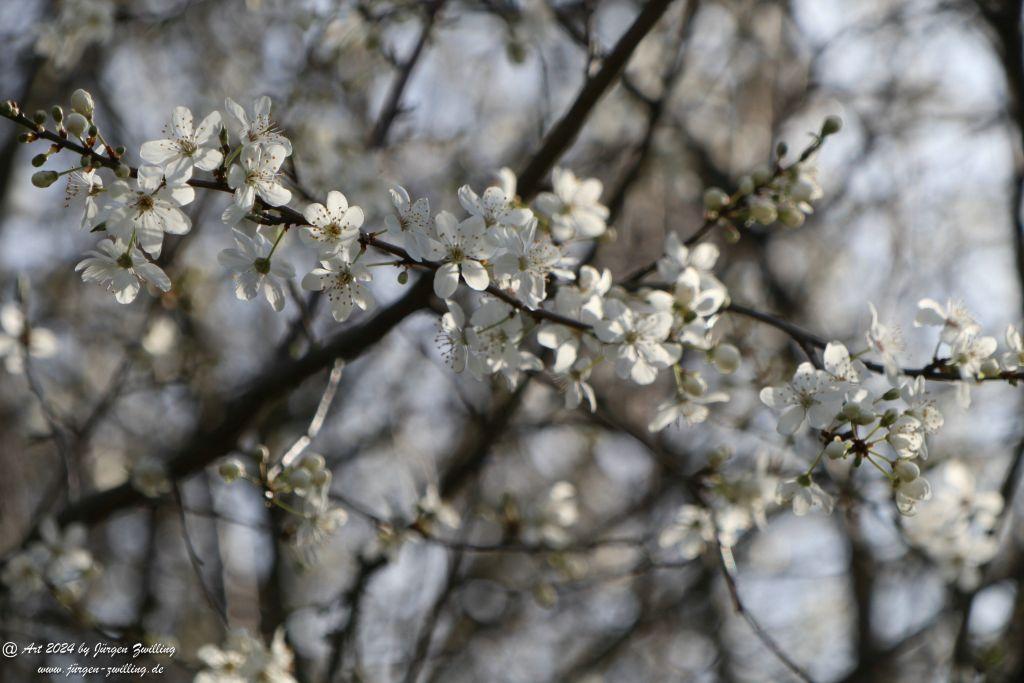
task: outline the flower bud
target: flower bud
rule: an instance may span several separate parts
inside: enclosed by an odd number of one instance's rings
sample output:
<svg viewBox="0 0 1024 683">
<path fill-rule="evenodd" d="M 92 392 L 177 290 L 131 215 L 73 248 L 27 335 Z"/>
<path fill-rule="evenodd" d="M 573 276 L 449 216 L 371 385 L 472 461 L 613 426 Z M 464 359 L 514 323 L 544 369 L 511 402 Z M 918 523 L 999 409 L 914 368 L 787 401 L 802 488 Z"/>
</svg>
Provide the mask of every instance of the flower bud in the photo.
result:
<svg viewBox="0 0 1024 683">
<path fill-rule="evenodd" d="M 83 89 L 77 89 L 72 93 L 71 100 L 71 106 L 74 111 L 90 119 L 94 112 L 94 104 L 93 99 L 90 93 Z"/>
<path fill-rule="evenodd" d="M 0 115 L 7 117 L 13 117 L 17 115 L 19 110 L 17 104 L 12 100 L 5 100 L 0 106 Z"/>
<path fill-rule="evenodd" d="M 34 115 L 33 120 L 36 124 L 41 126 L 45 124 L 47 119 L 47 113 L 43 110 L 37 110 Z"/>
<path fill-rule="evenodd" d="M 814 198 L 817 188 L 811 181 L 801 177 L 794 182 L 790 188 L 789 195 L 794 201 L 801 202 L 810 202 Z"/>
<path fill-rule="evenodd" d="M 909 482 L 917 479 L 920 475 L 920 469 L 915 463 L 901 459 L 894 467 L 894 473 L 902 482 Z"/>
<path fill-rule="evenodd" d="M 43 166 L 46 162 L 49 157 L 45 154 L 38 154 L 32 158 L 31 163 L 33 167 L 39 167 Z"/>
<path fill-rule="evenodd" d="M 723 343 L 714 349 L 712 360 L 716 368 L 724 374 L 731 374 L 737 370 L 741 362 L 741 355 L 738 349 L 733 344 Z"/>
<path fill-rule="evenodd" d="M 314 486 L 321 487 L 327 484 L 331 477 L 331 473 L 325 469 L 321 469 L 312 473 L 312 481 Z"/>
<path fill-rule="evenodd" d="M 891 388 L 886 392 L 882 395 L 882 399 L 886 401 L 892 401 L 900 398 L 900 393 L 899 389 L 895 388 Z"/>
<path fill-rule="evenodd" d="M 324 469 L 326 465 L 325 459 L 322 455 L 316 454 L 308 454 L 300 462 L 299 467 L 303 468 L 312 472 Z"/>
<path fill-rule="evenodd" d="M 404 285 L 408 282 L 408 270 L 403 270 L 397 275 L 397 280 L 399 284 Z"/>
<path fill-rule="evenodd" d="M 871 411 L 862 409 L 857 416 L 852 419 L 852 422 L 857 425 L 864 426 L 868 425 L 874 422 L 876 418 L 875 414 Z"/>
<path fill-rule="evenodd" d="M 749 204 L 750 216 L 756 221 L 764 225 L 774 223 L 778 216 L 777 209 L 774 203 L 769 199 L 762 197 L 755 197 L 750 200 Z"/>
<path fill-rule="evenodd" d="M 762 166 L 754 170 L 751 176 L 755 185 L 762 185 L 768 182 L 771 178 L 771 171 L 766 167 Z"/>
<path fill-rule="evenodd" d="M 781 159 L 787 155 L 788 151 L 788 147 L 787 142 L 781 141 L 776 144 L 776 156 Z"/>
<path fill-rule="evenodd" d="M 49 170 L 47 171 L 40 171 L 32 175 L 31 180 L 33 185 L 39 188 L 46 188 L 52 185 L 59 178 L 59 174 L 55 171 Z"/>
<path fill-rule="evenodd" d="M 64 117 L 63 110 L 59 105 L 54 105 L 51 109 L 51 115 L 53 119 L 57 124 L 61 123 Z"/>
<path fill-rule="evenodd" d="M 835 115 L 831 115 L 826 117 L 823 123 L 821 131 L 821 136 L 826 136 L 834 134 L 840 131 L 842 127 L 842 122 L 841 118 Z"/>
<path fill-rule="evenodd" d="M 64 126 L 67 131 L 73 135 L 80 138 L 84 137 L 89 125 L 86 117 L 79 113 L 75 112 L 68 115 L 65 120 Z"/>
<path fill-rule="evenodd" d="M 754 180 L 748 175 L 740 177 L 737 188 L 740 195 L 747 195 L 753 192 L 755 187 Z"/>
<path fill-rule="evenodd" d="M 824 450 L 826 456 L 833 460 L 839 459 L 845 456 L 849 445 L 845 442 L 837 438 L 827 444 Z"/>
<path fill-rule="evenodd" d="M 805 219 L 804 213 L 791 203 L 787 202 L 779 206 L 778 214 L 779 220 L 785 225 L 790 228 L 798 228 L 804 223 Z"/>
<path fill-rule="evenodd" d="M 126 179 L 131 177 L 131 168 L 124 164 L 119 164 L 114 170 L 115 175 L 119 178 Z"/>
<path fill-rule="evenodd" d="M 711 211 L 717 211 L 721 209 L 729 203 L 729 195 L 721 189 L 716 187 L 711 187 L 704 192 L 703 201 L 705 208 Z"/>
<path fill-rule="evenodd" d="M 895 409 L 889 408 L 883 415 L 880 421 L 881 427 L 888 427 L 896 422 L 898 418 L 898 413 Z"/>
<path fill-rule="evenodd" d="M 309 471 L 300 467 L 288 473 L 287 478 L 288 483 L 295 489 L 304 489 L 309 487 L 312 482 L 312 477 Z"/>
<path fill-rule="evenodd" d="M 243 463 L 236 458 L 229 458 L 220 464 L 218 468 L 218 473 L 225 483 L 231 483 L 243 475 L 245 471 Z"/>
<path fill-rule="evenodd" d="M 694 396 L 699 396 L 703 395 L 707 388 L 706 384 L 699 374 L 695 372 L 684 372 L 680 376 L 680 386 L 685 393 Z"/>
</svg>

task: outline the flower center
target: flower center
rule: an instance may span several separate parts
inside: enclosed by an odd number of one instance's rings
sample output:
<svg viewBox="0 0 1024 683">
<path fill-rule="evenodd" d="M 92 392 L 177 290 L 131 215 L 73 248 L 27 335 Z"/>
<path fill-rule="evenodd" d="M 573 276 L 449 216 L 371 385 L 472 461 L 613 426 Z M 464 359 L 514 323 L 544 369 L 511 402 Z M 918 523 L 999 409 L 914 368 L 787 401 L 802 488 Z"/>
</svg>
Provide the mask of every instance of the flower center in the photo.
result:
<svg viewBox="0 0 1024 683">
<path fill-rule="evenodd" d="M 254 270 L 259 273 L 265 275 L 269 273 L 271 264 L 270 259 L 263 257 L 256 259 L 253 264 Z"/>
</svg>

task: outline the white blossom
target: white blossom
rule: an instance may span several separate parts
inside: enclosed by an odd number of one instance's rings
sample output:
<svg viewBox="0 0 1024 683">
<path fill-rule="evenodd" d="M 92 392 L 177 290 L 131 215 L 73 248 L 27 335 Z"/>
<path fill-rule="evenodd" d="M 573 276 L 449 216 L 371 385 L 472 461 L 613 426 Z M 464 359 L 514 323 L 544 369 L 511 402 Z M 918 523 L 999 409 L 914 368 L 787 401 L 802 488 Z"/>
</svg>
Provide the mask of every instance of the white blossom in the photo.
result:
<svg viewBox="0 0 1024 683">
<path fill-rule="evenodd" d="M 695 505 L 685 504 L 678 509 L 670 524 L 664 528 L 658 537 L 658 544 L 661 548 L 672 549 L 678 552 L 684 561 L 693 559 L 701 555 L 705 550 L 708 544 L 713 543 L 715 538 L 715 528 L 710 512 L 706 509 Z"/>
<path fill-rule="evenodd" d="M 173 110 L 170 126 L 165 130 L 166 138 L 146 142 L 141 147 L 139 156 L 145 161 L 165 168 L 179 164 L 187 166 L 190 170 L 194 167 L 206 171 L 211 171 L 219 166 L 223 158 L 218 138 L 221 122 L 220 112 L 215 111 L 207 115 L 196 128 L 191 110 L 183 106 L 178 106 Z"/>
<path fill-rule="evenodd" d="M 318 203 L 311 204 L 302 212 L 309 225 L 300 228 L 299 234 L 303 242 L 317 249 L 320 259 L 327 259 L 336 254 L 339 250 L 352 244 L 359 236 L 364 217 L 363 210 L 357 206 L 349 206 L 347 199 L 341 192 L 333 191 L 328 193 L 326 206 Z"/>
<path fill-rule="evenodd" d="M 68 175 L 65 197 L 65 208 L 74 207 L 82 212 L 80 227 L 86 229 L 93 227 L 100 221 L 98 217 L 102 208 L 97 200 L 104 192 L 104 184 L 102 179 L 96 171 L 91 170 L 78 170 Z"/>
<path fill-rule="evenodd" d="M 229 187 L 234 190 L 234 200 L 223 213 L 222 218 L 227 225 L 236 226 L 253 207 L 257 195 L 268 205 L 273 207 L 285 205 L 291 200 L 291 192 L 282 186 L 279 180 L 279 171 L 285 157 L 285 148 L 278 144 L 264 145 L 251 145 L 244 148 L 240 156 L 239 163 L 232 165 L 227 180 Z"/>
<path fill-rule="evenodd" d="M 276 632 L 270 647 L 266 647 L 262 640 L 243 631 L 235 631 L 231 633 L 223 647 L 207 644 L 198 649 L 198 657 L 206 667 L 194 677 L 195 683 L 250 683 L 257 680 L 263 683 L 295 683 L 295 679 L 291 674 L 293 655 L 285 642 L 284 631 L 279 628 Z"/>
<path fill-rule="evenodd" d="M 532 219 L 524 229 L 510 234 L 505 241 L 506 251 L 494 260 L 494 273 L 502 288 L 513 293 L 530 308 L 536 308 L 547 298 L 546 283 L 548 275 L 555 275 L 564 279 L 573 279 L 574 273 L 566 267 L 569 263 L 560 249 L 546 237 L 537 235 L 537 223 Z"/>
<path fill-rule="evenodd" d="M 606 222 L 609 216 L 609 209 L 600 203 L 600 196 L 603 190 L 603 184 L 597 179 L 579 180 L 572 171 L 556 167 L 552 172 L 553 192 L 543 192 L 538 195 L 535 204 L 538 210 L 551 220 L 551 234 L 556 240 L 564 241 L 576 238 L 589 239 L 598 237 L 607 230 Z"/>
<path fill-rule="evenodd" d="M 388 238 L 394 244 L 402 248 L 416 261 L 420 261 L 431 253 L 431 226 L 429 204 L 427 198 L 420 198 L 412 202 L 408 193 L 403 187 L 396 185 L 389 190 L 396 214 L 385 217 Z"/>
<path fill-rule="evenodd" d="M 871 323 L 866 338 L 869 347 L 881 356 L 886 374 L 890 379 L 890 383 L 895 383 L 895 378 L 901 373 L 897 356 L 906 348 L 900 329 L 894 326 L 886 326 L 879 321 L 877 311 L 873 304 L 868 303 L 871 316 Z"/>
<path fill-rule="evenodd" d="M 844 398 L 843 392 L 833 377 L 826 372 L 815 368 L 812 364 L 805 362 L 798 367 L 790 383 L 784 386 L 764 388 L 760 393 L 760 400 L 769 407 L 782 410 L 777 427 L 778 433 L 787 435 L 794 434 L 806 421 L 813 429 L 823 429 L 833 421 L 840 409 Z"/>
<path fill-rule="evenodd" d="M 57 350 L 57 339 L 51 331 L 43 327 L 29 326 L 22 311 L 18 306 L 8 303 L 0 307 L 0 358 L 3 358 L 6 371 L 12 374 L 22 374 L 27 355 L 34 358 L 48 358 L 54 356 Z"/>
<path fill-rule="evenodd" d="M 224 122 L 231 136 L 245 147 L 264 145 L 282 147 L 281 158 L 292 155 L 292 145 L 288 138 L 281 134 L 276 124 L 270 117 L 272 103 L 269 97 L 263 96 L 255 101 L 251 115 L 240 105 L 230 98 L 225 99 L 225 111 Z"/>
<path fill-rule="evenodd" d="M 87 282 L 96 282 L 115 294 L 115 298 L 119 303 L 128 304 L 135 300 L 143 282 L 163 291 L 169 291 L 172 283 L 162 269 L 147 260 L 137 247 L 129 247 L 121 241 L 104 240 L 97 245 L 97 249 L 86 253 L 87 258 L 77 264 L 75 270 L 82 272 L 82 279 Z"/>
<path fill-rule="evenodd" d="M 276 311 L 281 311 L 285 304 L 285 294 L 286 282 L 295 276 L 294 268 L 287 262 L 280 258 L 272 258 L 273 244 L 257 230 L 252 238 L 240 230 L 234 229 L 233 234 L 236 247 L 222 250 L 218 255 L 218 262 L 231 272 L 237 298 L 241 300 L 250 300 L 256 297 L 262 290 L 267 300 Z"/>
<path fill-rule="evenodd" d="M 998 344 L 995 338 L 988 336 L 979 336 L 975 333 L 969 332 L 957 337 L 952 346 L 951 361 L 958 369 L 962 379 L 975 379 L 981 372 L 983 363 L 996 351 Z"/>
<path fill-rule="evenodd" d="M 171 491 L 171 484 L 166 467 L 163 462 L 155 457 L 146 455 L 140 458 L 135 464 L 131 472 L 131 482 L 133 487 L 148 497 L 154 498 Z"/>
<path fill-rule="evenodd" d="M 815 508 L 819 508 L 826 514 L 831 514 L 834 504 L 833 498 L 806 474 L 802 476 L 780 482 L 777 491 L 777 500 L 780 504 L 791 503 L 794 514 L 798 516 L 803 516 Z"/>
<path fill-rule="evenodd" d="M 473 216 L 460 222 L 450 213 L 442 211 L 435 218 L 438 242 L 434 243 L 432 257 L 441 259 L 444 263 L 435 272 L 433 284 L 435 293 L 439 298 L 448 299 L 454 294 L 457 288 L 460 276 L 470 288 L 479 291 L 486 289 L 489 283 L 489 275 L 480 260 L 491 257 L 494 248 L 485 235 L 484 219 L 479 216 Z"/>
<path fill-rule="evenodd" d="M 676 233 L 672 232 L 666 236 L 664 247 L 664 255 L 657 261 L 657 270 L 660 277 L 666 281 L 674 283 L 688 269 L 693 268 L 702 273 L 709 273 L 714 267 L 719 255 L 718 247 L 708 242 L 698 244 L 691 249 L 683 244 Z"/>
<path fill-rule="evenodd" d="M 194 189 L 186 184 L 192 173 L 188 167 L 180 164 L 164 169 L 154 166 L 144 166 L 139 169 L 134 190 L 124 181 L 114 182 L 107 194 L 113 203 L 107 207 L 106 220 L 106 229 L 108 233 L 122 242 L 129 243 L 133 240 L 146 252 L 155 258 L 160 257 L 164 233 L 179 235 L 188 233 L 191 228 L 191 220 L 180 208 L 194 200 Z"/>
<path fill-rule="evenodd" d="M 328 259 L 321 261 L 320 266 L 303 277 L 302 284 L 303 289 L 325 292 L 331 305 L 333 317 L 340 322 L 346 321 L 354 309 L 368 310 L 375 302 L 373 295 L 366 283 L 372 281 L 372 274 L 366 266 L 351 258 L 349 249 L 343 249 Z"/>
<path fill-rule="evenodd" d="M 604 310 L 604 295 L 611 289 L 612 279 L 610 270 L 599 271 L 591 266 L 583 266 L 580 270 L 577 283 L 561 285 L 557 290 L 554 299 L 554 310 L 561 315 L 591 325 L 602 319 Z M 575 363 L 578 357 L 581 344 L 594 344 L 592 336 L 578 329 L 557 323 L 544 322 L 537 331 L 537 341 L 544 347 L 556 351 L 552 367 L 555 373 L 564 373 Z"/>
<path fill-rule="evenodd" d="M 436 339 L 446 364 L 456 373 L 461 373 L 466 369 L 469 352 L 469 341 L 466 330 L 466 319 L 463 310 L 456 302 L 449 300 L 445 302 L 448 307 L 448 312 L 441 316 L 439 323 L 439 329 Z"/>
<path fill-rule="evenodd" d="M 471 328 L 466 332 L 470 345 L 469 369 L 477 379 L 490 374 L 501 373 L 512 386 L 516 386 L 522 371 L 538 371 L 544 368 L 539 358 L 520 348 L 525 333 L 522 316 L 519 312 L 500 300 L 487 298 L 470 318 Z"/>
<path fill-rule="evenodd" d="M 727 402 L 730 397 L 724 392 L 713 392 L 694 395 L 680 391 L 674 398 L 659 405 L 655 417 L 648 426 L 649 431 L 656 432 L 660 431 L 672 424 L 681 421 L 691 426 L 704 422 L 710 414 L 707 404 Z"/>
<path fill-rule="evenodd" d="M 933 299 L 925 298 L 918 302 L 919 309 L 914 321 L 915 327 L 926 326 L 940 327 L 940 341 L 951 344 L 963 333 L 977 334 L 981 329 L 964 305 L 960 302 L 950 299 L 945 307 Z"/>
<path fill-rule="evenodd" d="M 605 319 L 595 323 L 595 331 L 601 341 L 615 347 L 616 371 L 620 378 L 631 379 L 639 385 L 651 384 L 656 378 L 659 370 L 670 366 L 679 360 L 682 350 L 678 344 L 666 342 L 672 326 L 672 316 L 664 312 L 657 312 L 649 314 L 638 313 L 621 301 L 612 300 L 605 303 Z"/>
<path fill-rule="evenodd" d="M 479 216 L 484 222 L 487 228 L 496 230 L 501 238 L 507 238 L 518 230 L 526 227 L 533 218 L 533 212 L 527 208 L 515 206 L 516 177 L 510 169 L 502 168 L 499 172 L 500 185 L 488 187 L 480 197 L 467 184 L 458 189 L 459 200 L 464 209 L 473 216 Z"/>
<path fill-rule="evenodd" d="M 1001 360 L 1004 368 L 1009 371 L 1015 371 L 1024 366 L 1024 341 L 1020 330 L 1013 325 L 1009 325 L 1005 333 L 1005 339 L 1008 350 L 1002 354 Z"/>
</svg>

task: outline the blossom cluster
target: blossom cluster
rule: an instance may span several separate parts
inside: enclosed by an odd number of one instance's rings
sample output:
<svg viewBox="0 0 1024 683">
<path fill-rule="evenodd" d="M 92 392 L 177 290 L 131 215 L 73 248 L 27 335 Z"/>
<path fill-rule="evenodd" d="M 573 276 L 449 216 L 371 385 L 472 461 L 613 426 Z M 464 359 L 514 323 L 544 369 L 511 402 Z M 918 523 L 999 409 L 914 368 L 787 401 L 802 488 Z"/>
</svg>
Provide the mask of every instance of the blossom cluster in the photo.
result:
<svg viewBox="0 0 1024 683">
<path fill-rule="evenodd" d="M 347 513 L 341 508 L 332 504 L 329 496 L 332 474 L 324 457 L 317 453 L 295 454 L 272 462 L 269 450 L 261 446 L 254 452 L 254 463 L 249 463 L 238 457 L 227 458 L 218 465 L 218 473 L 227 484 L 243 478 L 260 488 L 266 500 L 289 513 L 285 530 L 288 538 L 304 560 L 312 559 L 320 545 L 347 521 Z"/>
<path fill-rule="evenodd" d="M 47 590 L 65 604 L 73 604 L 81 598 L 90 580 L 100 571 L 90 551 L 84 548 L 87 530 L 81 525 L 73 525 L 61 530 L 52 518 L 45 518 L 39 526 L 39 539 L 8 559 L 0 573 L 0 581 L 15 595 L 23 597 Z"/>
<path fill-rule="evenodd" d="M 780 412 L 777 425 L 779 434 L 793 435 L 806 425 L 817 431 L 823 443 L 818 455 L 804 473 L 779 485 L 779 498 L 792 503 L 795 512 L 802 515 L 814 506 L 831 512 L 833 499 L 814 479 L 814 471 L 824 458 L 833 461 L 850 461 L 855 468 L 868 461 L 890 481 L 897 509 L 904 515 L 914 515 L 920 503 L 933 497 L 931 485 L 922 474 L 928 455 L 927 439 L 941 428 L 945 420 L 927 390 L 927 378 L 953 380 L 961 406 L 969 406 L 971 384 L 992 378 L 1016 380 L 1014 374 L 1021 366 L 1021 335 L 1014 325 L 1005 332 L 1007 351 L 997 356 L 998 342 L 994 337 L 982 335 L 980 326 L 963 304 L 952 300 L 943 305 L 932 299 L 921 299 L 913 325 L 938 328 L 938 338 L 931 362 L 925 367 L 907 371 L 900 364 L 907 348 L 899 327 L 882 323 L 874 306 L 869 305 L 871 319 L 862 350 L 852 355 L 842 343 L 834 341 L 824 347 L 820 366 L 808 361 L 800 365 L 787 385 L 762 389 L 760 396 L 764 404 Z M 885 381 L 881 386 L 868 386 L 869 366 L 883 374 Z M 877 362 L 861 360 L 875 354 Z"/>
<path fill-rule="evenodd" d="M 202 646 L 197 653 L 204 666 L 194 679 L 195 683 L 247 683 L 251 681 L 262 681 L 268 683 L 296 683 L 291 671 L 294 657 L 285 640 L 284 630 L 278 628 L 269 647 L 259 638 L 243 630 L 237 630 L 230 633 L 224 645 L 220 647 L 210 644 Z"/>
</svg>

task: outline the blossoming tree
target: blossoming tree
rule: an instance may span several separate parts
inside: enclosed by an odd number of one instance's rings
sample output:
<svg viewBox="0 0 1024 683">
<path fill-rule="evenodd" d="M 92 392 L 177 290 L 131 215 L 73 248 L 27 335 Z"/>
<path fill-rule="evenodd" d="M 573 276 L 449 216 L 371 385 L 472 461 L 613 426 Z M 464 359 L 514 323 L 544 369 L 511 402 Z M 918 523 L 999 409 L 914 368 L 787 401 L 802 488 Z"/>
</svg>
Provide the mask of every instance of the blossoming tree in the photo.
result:
<svg viewBox="0 0 1024 683">
<path fill-rule="evenodd" d="M 4 490 L 3 633 L 23 674 L 64 660 L 20 646 L 34 640 L 158 644 L 136 659 L 182 681 L 483 680 L 924 680 L 919 667 L 942 671 L 935 680 L 1015 680 L 1024 672 L 1021 537 L 1013 523 L 1024 443 L 1017 432 L 1024 355 L 1018 313 L 1024 280 L 1020 168 L 1009 173 L 1011 211 L 986 201 L 980 222 L 1012 224 L 1013 267 L 983 262 L 977 282 L 1014 281 L 1013 295 L 958 293 L 922 264 L 942 260 L 945 275 L 977 255 L 914 237 L 920 223 L 952 240 L 976 229 L 930 215 L 943 200 L 898 204 L 916 192 L 908 175 L 878 168 L 894 150 L 923 155 L 932 143 L 900 140 L 902 118 L 875 101 L 871 77 L 892 68 L 887 99 L 941 121 L 900 70 L 854 51 L 886 43 L 879 31 L 913 32 L 922 20 L 887 2 L 835 33 L 825 27 L 843 11 L 691 1 L 605 2 L 170 3 L 169 8 L 103 0 L 64 0 L 43 6 L 31 41 L 6 48 L 25 57 L 22 89 L 0 104 L 8 139 L 0 190 L 10 196 L 0 271 Z M 1020 119 L 1020 6 L 978 2 L 969 18 L 991 35 L 985 45 L 950 36 L 948 48 L 1002 56 L 1008 88 L 1004 110 Z M 922 176 L 928 191 L 975 197 L 973 185 Z M 826 67 L 849 51 L 857 78 L 843 86 Z M 950 9 L 922 3 L 921 16 L 937 21 Z M 951 75 L 921 80 L 940 94 Z M 813 582 L 814 605 L 791 582 Z M 999 122 L 1018 141 L 1022 122 Z"/>
</svg>

